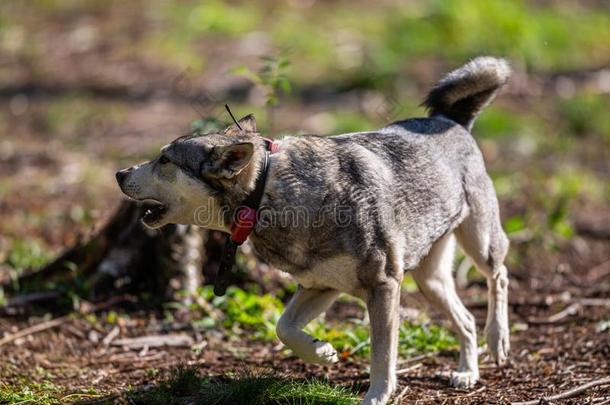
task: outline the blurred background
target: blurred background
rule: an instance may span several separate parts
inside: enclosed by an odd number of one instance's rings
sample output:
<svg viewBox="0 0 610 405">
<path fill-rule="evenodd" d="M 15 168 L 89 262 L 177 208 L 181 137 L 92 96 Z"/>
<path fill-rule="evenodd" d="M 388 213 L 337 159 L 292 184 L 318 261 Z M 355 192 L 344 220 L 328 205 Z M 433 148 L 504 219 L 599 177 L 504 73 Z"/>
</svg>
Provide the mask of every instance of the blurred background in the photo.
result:
<svg viewBox="0 0 610 405">
<path fill-rule="evenodd" d="M 374 129 L 395 120 L 426 114 L 419 103 L 440 75 L 481 54 L 507 57 L 515 72 L 509 85 L 476 122 L 473 132 L 481 147 L 500 199 L 504 227 L 513 241 L 507 264 L 511 274 L 511 320 L 519 336 L 531 346 L 542 329 L 552 335 L 555 349 L 570 352 L 574 339 L 589 339 L 599 352 L 586 351 L 595 359 L 609 352 L 607 299 L 610 292 L 610 10 L 608 1 L 582 0 L 491 1 L 485 0 L 417 1 L 203 1 L 14 0 L 0 2 L 0 283 L 0 303 L 5 309 L 0 328 L 6 335 L 41 319 L 46 311 L 15 304 L 14 298 L 40 291 L 61 291 L 54 297 L 82 313 L 81 299 L 93 299 L 79 283 L 78 268 L 71 269 L 74 282 L 68 286 L 57 280 L 27 286 L 14 283 L 22 274 L 35 272 L 71 247 L 97 234 L 115 214 L 123 197 L 114 181 L 115 170 L 155 156 L 161 146 L 192 130 L 219 127 L 230 121 L 223 106 L 228 102 L 237 117 L 253 111 L 265 136 L 306 133 L 327 134 Z M 294 285 L 249 256 L 247 247 L 239 265 L 251 276 L 230 293 L 233 304 L 212 299 L 210 288 L 198 288 L 200 300 L 178 304 L 179 298 L 137 315 L 99 315 L 97 330 L 81 318 L 75 328 L 92 342 L 91 329 L 103 336 L 115 327 L 145 330 L 148 317 L 159 323 L 176 321 L 176 310 L 195 326 L 197 342 L 227 339 L 213 334 L 220 328 L 233 331 L 238 346 L 273 347 L 273 323 Z M 484 319 L 485 282 L 458 256 L 458 282 L 479 320 Z M 366 354 L 366 328 L 358 326 L 346 336 L 342 325 L 324 335 L 343 350 L 346 361 L 358 363 L 358 355 Z M 576 338 L 564 330 L 531 328 L 568 307 L 561 317 L 582 326 Z M 360 305 L 345 299 L 335 312 L 336 326 L 353 317 L 367 323 Z M 454 347 L 455 341 L 441 329 L 433 329 L 421 353 Z M 45 365 L 24 355 L 0 372 L 15 385 L 26 364 Z M 70 360 L 61 348 L 70 333 L 61 328 L 53 332 L 61 358 Z M 404 299 L 420 309 L 417 290 L 408 279 Z M 214 235 L 203 235 L 208 244 L 204 257 L 217 255 Z M 535 363 L 526 352 L 522 372 L 537 375 Z M 405 313 L 414 326 L 428 325 L 429 317 Z M 102 392 L 115 390 L 119 381 L 101 378 Z M 133 384 L 156 376 L 137 369 Z M 312 370 L 295 361 L 301 376 L 310 376 Z M 278 360 L 264 351 L 257 364 Z M 66 391 L 60 376 L 54 380 L 60 393 Z M 164 369 L 170 367 L 146 364 L 142 369 Z M 32 382 L 46 380 L 27 371 Z M 210 354 L 206 364 L 215 364 L 216 355 Z M 608 372 L 608 360 L 596 369 Z M 543 388 L 550 383 L 530 378 Z M 246 311 L 251 319 L 234 315 Z"/>
</svg>

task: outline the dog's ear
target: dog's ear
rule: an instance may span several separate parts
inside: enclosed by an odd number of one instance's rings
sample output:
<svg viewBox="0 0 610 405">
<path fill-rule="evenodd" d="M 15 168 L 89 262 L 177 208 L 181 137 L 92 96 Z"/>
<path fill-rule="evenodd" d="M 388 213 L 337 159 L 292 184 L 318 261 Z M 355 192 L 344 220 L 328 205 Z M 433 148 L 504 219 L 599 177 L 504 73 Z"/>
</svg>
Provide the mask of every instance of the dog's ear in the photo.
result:
<svg viewBox="0 0 610 405">
<path fill-rule="evenodd" d="M 203 164 L 201 168 L 202 176 L 210 176 L 219 178 L 230 179 L 234 177 L 238 174 L 249 164 L 253 154 L 254 148 L 253 144 L 248 142 L 243 142 L 221 147 L 215 147 L 211 154 L 211 159 Z"/>
<path fill-rule="evenodd" d="M 237 135 L 241 133 L 257 132 L 255 116 L 252 114 L 248 114 L 237 121 L 239 125 L 242 129 L 240 130 L 238 126 L 234 124 L 225 129 L 224 134 L 227 135 Z"/>
</svg>

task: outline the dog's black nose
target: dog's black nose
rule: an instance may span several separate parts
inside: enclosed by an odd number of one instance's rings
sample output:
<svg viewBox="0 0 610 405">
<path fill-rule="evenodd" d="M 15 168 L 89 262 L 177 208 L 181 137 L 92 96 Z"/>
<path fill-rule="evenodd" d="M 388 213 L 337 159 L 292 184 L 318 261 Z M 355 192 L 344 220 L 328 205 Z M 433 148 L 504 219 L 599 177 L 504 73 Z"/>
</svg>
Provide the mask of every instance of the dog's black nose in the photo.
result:
<svg viewBox="0 0 610 405">
<path fill-rule="evenodd" d="M 129 172 L 129 169 L 123 169 L 118 171 L 117 171 L 115 175 L 116 178 L 118 183 L 121 184 L 127 176 Z"/>
</svg>

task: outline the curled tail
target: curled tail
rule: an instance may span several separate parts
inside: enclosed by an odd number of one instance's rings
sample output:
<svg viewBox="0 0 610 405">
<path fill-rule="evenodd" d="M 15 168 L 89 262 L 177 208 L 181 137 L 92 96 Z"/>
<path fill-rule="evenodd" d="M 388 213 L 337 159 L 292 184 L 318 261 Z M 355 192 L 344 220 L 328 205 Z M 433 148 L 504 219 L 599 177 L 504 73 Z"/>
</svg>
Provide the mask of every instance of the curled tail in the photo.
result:
<svg viewBox="0 0 610 405">
<path fill-rule="evenodd" d="M 506 60 L 492 57 L 477 57 L 461 67 L 445 75 L 434 87 L 429 93 L 423 104 L 428 110 L 430 116 L 442 115 L 460 124 L 470 131 L 474 122 L 480 111 L 492 101 L 501 87 L 508 81 L 511 70 Z"/>
</svg>

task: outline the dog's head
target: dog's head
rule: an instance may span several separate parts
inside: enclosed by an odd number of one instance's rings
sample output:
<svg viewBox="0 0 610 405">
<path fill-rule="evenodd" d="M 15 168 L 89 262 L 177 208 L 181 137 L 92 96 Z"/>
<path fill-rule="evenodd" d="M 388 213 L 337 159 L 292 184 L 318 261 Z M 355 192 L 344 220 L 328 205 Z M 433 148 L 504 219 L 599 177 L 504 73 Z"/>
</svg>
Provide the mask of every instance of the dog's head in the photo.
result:
<svg viewBox="0 0 610 405">
<path fill-rule="evenodd" d="M 258 170 L 257 159 L 260 154 L 261 141 L 257 133 L 255 119 L 251 114 L 238 121 L 241 129 L 236 126 L 231 126 L 221 132 L 202 135 L 192 135 L 180 137 L 162 148 L 159 156 L 150 161 L 121 170 L 116 173 L 116 178 L 121 189 L 125 194 L 135 200 L 148 203 L 149 207 L 142 220 L 149 228 L 158 228 L 168 223 L 195 224 L 212 229 L 226 230 L 222 212 L 227 195 L 239 193 L 246 193 L 253 187 Z"/>
</svg>

